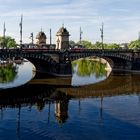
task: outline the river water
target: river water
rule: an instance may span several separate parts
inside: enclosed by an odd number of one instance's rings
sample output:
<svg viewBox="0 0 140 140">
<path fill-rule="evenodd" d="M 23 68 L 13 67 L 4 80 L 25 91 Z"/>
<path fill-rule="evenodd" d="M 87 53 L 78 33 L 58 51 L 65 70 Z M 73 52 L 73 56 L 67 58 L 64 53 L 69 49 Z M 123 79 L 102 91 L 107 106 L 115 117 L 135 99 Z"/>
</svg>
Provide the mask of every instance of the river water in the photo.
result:
<svg viewBox="0 0 140 140">
<path fill-rule="evenodd" d="M 0 139 L 3 140 L 32 140 L 60 140 L 58 139 L 67 140 L 116 140 L 140 140 L 140 74 L 124 73 L 108 73 L 105 69 L 106 65 L 97 62 L 82 60 L 73 62 L 72 66 L 73 68 L 73 74 L 72 78 L 59 78 L 49 77 L 45 75 L 37 74 L 34 78 L 33 70 L 33 66 L 27 62 L 14 68 L 15 74 L 13 74 L 14 79 L 9 77 L 7 81 L 1 78 L 3 83 L 7 84 L 8 90 L 0 90 Z M 18 82 L 18 86 L 28 82 L 25 86 L 10 89 L 8 84 L 15 80 L 19 78 L 21 82 L 23 77 L 24 81 L 22 84 Z M 18 70 L 22 71 L 23 76 L 18 75 Z M 26 77 L 27 73 L 28 80 Z"/>
<path fill-rule="evenodd" d="M 0 65 L 0 89 L 4 89 L 16 87 L 23 85 L 30 81 L 35 75 L 35 69 L 34 65 L 32 65 L 29 61 L 25 60 L 24 60 L 19 63 L 14 63 L 4 64 Z"/>
</svg>

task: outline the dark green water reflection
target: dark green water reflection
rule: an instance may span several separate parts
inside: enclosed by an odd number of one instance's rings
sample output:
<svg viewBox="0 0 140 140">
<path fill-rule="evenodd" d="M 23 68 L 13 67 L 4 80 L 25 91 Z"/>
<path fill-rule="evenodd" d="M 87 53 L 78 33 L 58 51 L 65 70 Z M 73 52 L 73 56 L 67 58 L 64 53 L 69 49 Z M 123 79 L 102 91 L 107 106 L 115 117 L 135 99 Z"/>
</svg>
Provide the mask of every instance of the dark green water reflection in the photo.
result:
<svg viewBox="0 0 140 140">
<path fill-rule="evenodd" d="M 110 71 L 107 71 L 106 68 L 107 67 L 106 63 L 101 62 L 100 58 L 99 60 L 98 58 L 98 62 L 97 59 L 79 59 L 81 60 L 77 60 L 73 62 L 72 63 L 73 74 L 72 81 L 72 85 L 75 86 L 85 85 L 94 83 L 99 82 L 107 78 L 110 73 Z"/>
<path fill-rule="evenodd" d="M 104 64 L 99 61 L 99 62 L 94 60 L 93 58 L 93 60 L 87 59 L 82 59 L 72 62 L 73 73 L 75 73 L 79 76 L 82 77 L 86 76 L 95 75 L 96 78 L 103 77 L 101 76 L 105 76 L 107 75 L 107 71 L 105 70 L 106 66 L 106 64 Z"/>
</svg>

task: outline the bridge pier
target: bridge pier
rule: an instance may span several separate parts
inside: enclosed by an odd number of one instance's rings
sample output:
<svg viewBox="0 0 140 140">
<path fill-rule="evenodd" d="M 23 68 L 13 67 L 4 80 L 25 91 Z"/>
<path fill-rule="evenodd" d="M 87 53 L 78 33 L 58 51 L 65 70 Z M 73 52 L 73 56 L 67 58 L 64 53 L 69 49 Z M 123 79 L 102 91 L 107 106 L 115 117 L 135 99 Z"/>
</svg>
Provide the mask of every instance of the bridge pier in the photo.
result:
<svg viewBox="0 0 140 140">
<path fill-rule="evenodd" d="M 61 76 L 72 76 L 72 68 L 71 63 L 63 63 L 65 64 L 61 63 L 63 64 L 60 63 L 58 67 L 59 67 L 58 72 L 57 70 L 56 75 Z"/>
<path fill-rule="evenodd" d="M 62 77 L 72 76 L 72 69 L 71 62 L 67 63 L 62 63 L 48 62 L 41 60 L 27 59 L 32 62 L 36 68 L 36 71 L 42 73 L 46 74 L 44 73 L 54 76 L 59 76 L 57 77 L 62 76 L 60 77 L 64 76 Z"/>
<path fill-rule="evenodd" d="M 132 66 L 132 70 L 139 71 L 140 71 L 140 58 L 137 58 L 133 61 Z"/>
<path fill-rule="evenodd" d="M 140 72 L 140 58 L 138 58 L 131 61 L 125 60 L 121 60 L 117 59 L 119 60 L 114 60 L 112 59 L 114 63 L 113 68 L 112 66 L 112 71 L 123 71 L 136 72 Z"/>
</svg>

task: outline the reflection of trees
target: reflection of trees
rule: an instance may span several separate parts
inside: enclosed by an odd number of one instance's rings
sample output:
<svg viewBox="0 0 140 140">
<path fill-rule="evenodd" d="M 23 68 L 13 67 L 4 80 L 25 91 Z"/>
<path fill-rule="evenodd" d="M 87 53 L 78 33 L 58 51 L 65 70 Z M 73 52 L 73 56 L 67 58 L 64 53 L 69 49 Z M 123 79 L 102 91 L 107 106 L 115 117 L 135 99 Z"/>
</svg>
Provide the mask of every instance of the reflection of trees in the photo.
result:
<svg viewBox="0 0 140 140">
<path fill-rule="evenodd" d="M 97 61 L 84 59 L 82 59 L 80 60 L 74 61 L 72 64 L 73 71 L 74 73 L 77 72 L 77 75 L 80 76 L 91 76 L 89 75 L 94 74 L 96 77 L 97 78 L 104 76 L 107 74 L 107 71 L 105 70 L 106 64 L 103 64 Z M 75 71 L 75 68 L 77 65 L 77 69 Z"/>
<path fill-rule="evenodd" d="M 17 67 L 15 65 L 11 64 L 6 64 L 8 65 L 0 66 L 0 82 L 3 83 L 13 81 L 17 73 Z"/>
</svg>

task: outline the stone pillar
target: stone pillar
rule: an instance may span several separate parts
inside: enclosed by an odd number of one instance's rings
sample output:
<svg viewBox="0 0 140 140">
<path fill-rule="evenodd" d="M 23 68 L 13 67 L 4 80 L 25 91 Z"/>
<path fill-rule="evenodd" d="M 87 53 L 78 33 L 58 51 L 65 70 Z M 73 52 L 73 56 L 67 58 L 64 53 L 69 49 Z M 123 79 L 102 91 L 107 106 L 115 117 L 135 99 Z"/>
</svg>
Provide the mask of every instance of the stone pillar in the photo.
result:
<svg viewBox="0 0 140 140">
<path fill-rule="evenodd" d="M 69 49 L 69 35 L 70 37 L 69 33 L 66 28 L 62 27 L 61 27 L 58 31 L 56 35 L 56 49 L 63 49 L 61 50 Z"/>
</svg>

